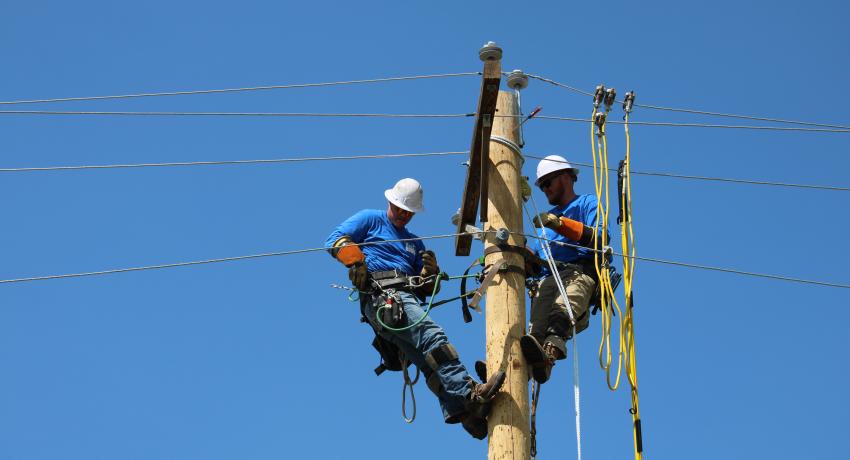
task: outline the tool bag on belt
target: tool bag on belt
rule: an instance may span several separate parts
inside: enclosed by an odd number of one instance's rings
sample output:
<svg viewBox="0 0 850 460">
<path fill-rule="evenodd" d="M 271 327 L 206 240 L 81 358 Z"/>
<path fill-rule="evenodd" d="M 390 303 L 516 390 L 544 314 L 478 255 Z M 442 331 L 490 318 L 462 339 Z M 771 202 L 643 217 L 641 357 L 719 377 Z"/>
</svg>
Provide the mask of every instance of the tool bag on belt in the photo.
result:
<svg viewBox="0 0 850 460">
<path fill-rule="evenodd" d="M 372 272 L 370 278 L 378 293 L 375 297 L 390 307 L 384 308 L 380 311 L 382 322 L 391 327 L 400 327 L 407 323 L 407 319 L 400 296 L 398 296 L 397 290 L 407 290 L 409 284 L 408 275 L 395 270 Z M 385 370 L 396 371 L 401 371 L 405 362 L 403 353 L 398 349 L 396 345 L 380 336 L 371 324 L 375 336 L 371 344 L 379 354 L 381 361 L 374 371 L 376 375 L 381 375 Z M 369 323 L 365 315 L 366 299 L 361 299 L 361 322 Z M 409 366 L 410 362 L 405 363 Z"/>
</svg>

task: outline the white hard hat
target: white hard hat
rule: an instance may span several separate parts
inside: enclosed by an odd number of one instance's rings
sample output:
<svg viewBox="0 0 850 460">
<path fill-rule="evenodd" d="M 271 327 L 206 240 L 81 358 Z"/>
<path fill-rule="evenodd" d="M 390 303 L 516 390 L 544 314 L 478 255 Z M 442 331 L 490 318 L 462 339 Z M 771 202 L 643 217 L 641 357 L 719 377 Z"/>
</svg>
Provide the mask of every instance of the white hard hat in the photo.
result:
<svg viewBox="0 0 850 460">
<path fill-rule="evenodd" d="M 579 171 L 577 168 L 573 168 L 567 160 L 561 156 L 557 155 L 549 155 L 539 162 L 537 168 L 537 173 L 535 185 L 539 185 L 540 180 L 545 176 L 557 171 L 568 170 L 577 175 Z"/>
<path fill-rule="evenodd" d="M 417 180 L 410 178 L 405 178 L 398 181 L 393 188 L 385 191 L 384 195 L 389 202 L 407 211 L 417 213 L 424 211 L 423 200 L 423 191 L 421 185 Z"/>
</svg>

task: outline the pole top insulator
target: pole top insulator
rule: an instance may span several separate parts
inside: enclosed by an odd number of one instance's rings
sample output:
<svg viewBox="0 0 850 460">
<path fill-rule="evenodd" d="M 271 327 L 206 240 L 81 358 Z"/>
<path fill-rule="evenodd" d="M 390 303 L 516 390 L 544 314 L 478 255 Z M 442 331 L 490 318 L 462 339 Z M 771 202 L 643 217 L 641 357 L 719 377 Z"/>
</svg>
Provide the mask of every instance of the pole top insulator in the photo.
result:
<svg viewBox="0 0 850 460">
<path fill-rule="evenodd" d="M 507 79 L 507 83 L 508 87 L 516 90 L 520 90 L 525 89 L 528 85 L 528 77 L 522 70 L 516 69 L 508 74 Z"/>
<path fill-rule="evenodd" d="M 479 57 L 481 61 L 496 60 L 501 60 L 502 56 L 502 49 L 496 45 L 496 42 L 488 41 L 479 51 Z"/>
</svg>

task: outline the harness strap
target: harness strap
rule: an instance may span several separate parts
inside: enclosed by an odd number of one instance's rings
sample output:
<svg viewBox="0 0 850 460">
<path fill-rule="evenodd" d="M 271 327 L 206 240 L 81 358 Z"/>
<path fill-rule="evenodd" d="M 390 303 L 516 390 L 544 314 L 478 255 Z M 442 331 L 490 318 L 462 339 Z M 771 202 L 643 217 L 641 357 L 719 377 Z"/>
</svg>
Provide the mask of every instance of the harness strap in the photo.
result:
<svg viewBox="0 0 850 460">
<path fill-rule="evenodd" d="M 468 299 L 474 294 L 467 294 L 466 289 L 468 276 L 471 269 L 477 265 L 483 265 L 483 257 L 473 262 L 464 272 L 460 284 L 460 289 L 461 297 L 460 295 L 462 313 L 465 324 L 472 321 L 472 316 L 469 310 Z"/>
<path fill-rule="evenodd" d="M 439 397 L 440 391 L 441 393 L 442 387 L 437 372 L 432 372 L 430 376 L 426 380 L 426 385 L 433 393 Z"/>
<path fill-rule="evenodd" d="M 497 269 L 493 269 L 493 267 L 497 267 L 501 268 L 505 263 L 503 259 L 500 259 L 492 265 L 491 268 L 482 281 L 479 287 L 475 292 L 469 305 L 478 312 L 482 312 L 479 306 L 478 306 L 486 290 L 493 281 L 499 270 Z"/>
<path fill-rule="evenodd" d="M 455 348 L 450 343 L 446 343 L 434 349 L 425 356 L 426 363 L 436 374 L 436 372 L 440 365 L 460 358 Z"/>
</svg>

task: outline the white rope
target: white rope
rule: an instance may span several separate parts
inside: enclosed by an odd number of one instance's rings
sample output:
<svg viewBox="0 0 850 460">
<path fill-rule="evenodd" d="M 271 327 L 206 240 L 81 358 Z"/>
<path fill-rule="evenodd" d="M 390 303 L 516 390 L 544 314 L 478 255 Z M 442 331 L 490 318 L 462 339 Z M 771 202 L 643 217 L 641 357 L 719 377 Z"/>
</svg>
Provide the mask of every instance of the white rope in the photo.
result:
<svg viewBox="0 0 850 460">
<path fill-rule="evenodd" d="M 565 307 L 569 316 L 572 328 L 573 362 L 573 386 L 576 426 L 577 459 L 581 460 L 582 456 L 581 439 L 581 427 L 580 388 L 576 324 L 576 320 L 568 297 L 559 272 L 556 266 L 549 244 L 549 240 L 545 238 L 545 231 L 541 226 L 539 239 L 544 243 L 540 244 L 550 268 L 550 272 L 554 280 L 565 303 Z M 533 193 L 530 199 L 536 213 L 539 217 L 539 211 L 533 198 Z M 526 206 L 522 206 L 531 222 L 533 228 L 533 220 L 529 214 Z"/>
<path fill-rule="evenodd" d="M 9 105 L 43 103 L 58 102 L 122 99 L 167 96 L 201 94 L 224 93 L 299 88 L 319 87 L 371 83 L 449 77 L 480 75 L 480 72 L 467 72 L 465 73 L 453 73 L 382 78 L 316 83 L 276 85 L 220 89 L 164 92 L 101 96 L 25 100 L 5 101 L 0 101 L 0 105 Z"/>
</svg>

